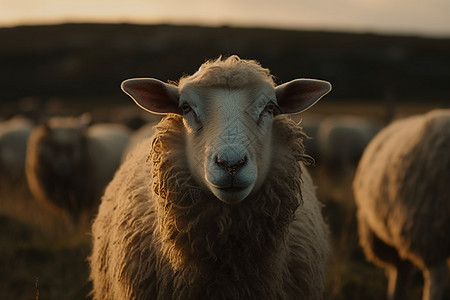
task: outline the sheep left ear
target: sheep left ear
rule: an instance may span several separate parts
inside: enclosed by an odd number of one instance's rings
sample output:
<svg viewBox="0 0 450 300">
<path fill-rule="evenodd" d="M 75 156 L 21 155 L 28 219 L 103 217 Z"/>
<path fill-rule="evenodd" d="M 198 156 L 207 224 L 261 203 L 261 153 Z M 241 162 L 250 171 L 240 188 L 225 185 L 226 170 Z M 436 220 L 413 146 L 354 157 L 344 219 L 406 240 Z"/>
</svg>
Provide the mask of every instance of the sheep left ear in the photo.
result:
<svg viewBox="0 0 450 300">
<path fill-rule="evenodd" d="M 169 114 L 167 113 L 183 114 L 179 106 L 179 92 L 178 87 L 161 81 L 153 78 L 134 78 L 123 81 L 121 85 L 122 90 L 128 95 L 142 108 L 150 112 L 157 114 Z"/>
<path fill-rule="evenodd" d="M 86 112 L 79 116 L 77 120 L 78 124 L 78 127 L 84 129 L 88 127 L 92 124 L 92 117 L 90 113 Z"/>
<path fill-rule="evenodd" d="M 331 84 L 326 81 L 311 79 L 297 79 L 278 86 L 275 89 L 277 101 L 282 113 L 288 114 L 301 112 L 312 106 L 331 90 Z"/>
</svg>

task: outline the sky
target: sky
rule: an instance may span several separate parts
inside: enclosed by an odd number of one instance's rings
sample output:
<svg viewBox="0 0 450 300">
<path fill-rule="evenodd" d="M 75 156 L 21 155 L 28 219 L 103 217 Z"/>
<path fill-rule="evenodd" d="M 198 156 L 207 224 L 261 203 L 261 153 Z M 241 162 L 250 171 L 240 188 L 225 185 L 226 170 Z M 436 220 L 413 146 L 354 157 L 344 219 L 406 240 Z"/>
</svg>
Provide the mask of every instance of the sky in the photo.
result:
<svg viewBox="0 0 450 300">
<path fill-rule="evenodd" d="M 28 24 L 48 24 L 72 22 L 123 22 L 152 24 L 159 23 L 192 24 L 218 26 L 272 27 L 277 28 L 367 32 L 399 34 L 406 34 L 450 37 L 450 0 L 220 0 L 94 0 L 0 0 L 0 27 Z"/>
</svg>

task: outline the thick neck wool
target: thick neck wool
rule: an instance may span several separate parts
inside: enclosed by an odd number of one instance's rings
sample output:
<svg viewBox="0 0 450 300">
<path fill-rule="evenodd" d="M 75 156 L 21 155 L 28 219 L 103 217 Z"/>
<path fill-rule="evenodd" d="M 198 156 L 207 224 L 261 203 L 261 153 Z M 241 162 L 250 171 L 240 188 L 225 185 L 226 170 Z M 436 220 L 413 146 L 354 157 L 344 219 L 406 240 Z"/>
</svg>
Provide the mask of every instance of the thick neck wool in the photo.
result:
<svg viewBox="0 0 450 300">
<path fill-rule="evenodd" d="M 300 127 L 285 117 L 276 117 L 273 122 L 274 135 L 283 140 L 279 148 L 283 150 L 274 157 L 268 176 L 260 189 L 239 204 L 233 205 L 226 204 L 214 197 L 212 193 L 200 187 L 194 180 L 186 164 L 184 138 L 185 131 L 181 117 L 173 115 L 163 120 L 158 126 L 149 159 L 152 164 L 152 189 L 159 196 L 158 215 L 158 233 L 163 244 L 164 257 L 170 261 L 172 268 L 178 272 L 188 272 L 193 281 L 199 280 L 221 282 L 225 280 L 242 281 L 251 273 L 253 280 L 265 272 L 274 272 L 272 268 L 265 268 L 265 262 L 271 260 L 284 249 L 284 244 L 289 225 L 293 220 L 295 211 L 301 203 L 301 177 L 302 171 L 298 161 L 309 163 L 312 159 L 305 155 L 302 140 L 305 136 Z"/>
</svg>

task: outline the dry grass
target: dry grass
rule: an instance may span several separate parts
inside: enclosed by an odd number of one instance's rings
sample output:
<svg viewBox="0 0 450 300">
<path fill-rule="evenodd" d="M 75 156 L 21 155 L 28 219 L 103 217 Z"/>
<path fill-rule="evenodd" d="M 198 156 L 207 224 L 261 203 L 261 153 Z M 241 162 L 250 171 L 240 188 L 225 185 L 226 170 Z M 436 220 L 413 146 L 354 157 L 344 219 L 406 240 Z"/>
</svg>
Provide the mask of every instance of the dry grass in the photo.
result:
<svg viewBox="0 0 450 300">
<path fill-rule="evenodd" d="M 38 299 L 42 300 L 51 299 L 85 299 L 91 288 L 88 280 L 88 265 L 86 259 L 89 253 L 89 239 L 86 228 L 75 231 L 64 217 L 58 215 L 36 202 L 30 195 L 24 182 L 17 182 L 13 183 L 2 181 L 0 187 L 0 299 Z"/>
<path fill-rule="evenodd" d="M 2 299 L 37 299 L 41 300 L 52 299 L 87 299 L 91 288 L 88 278 L 88 265 L 86 260 L 90 250 L 88 223 L 81 229 L 75 231 L 65 217 L 57 214 L 34 200 L 23 182 L 13 184 L 0 182 L 0 291 Z M 386 291 L 386 279 L 382 270 L 366 262 L 358 243 L 354 213 L 355 208 L 349 187 L 351 176 L 338 181 L 332 178 L 327 178 L 326 173 L 319 171 L 320 167 L 315 167 L 312 173 L 319 188 L 318 193 L 325 205 L 324 214 L 330 226 L 333 255 L 331 259 L 327 278 L 325 299 L 335 300 L 368 299 L 383 299 Z M 413 293 L 415 299 L 420 299 L 422 279 L 418 274 Z"/>
<path fill-rule="evenodd" d="M 331 235 L 332 255 L 326 279 L 326 291 L 324 299 L 333 300 L 341 300 L 358 299 L 371 300 L 386 299 L 387 281 L 384 270 L 366 261 L 364 254 L 358 243 L 356 208 L 351 187 L 354 173 L 347 174 L 338 178 L 329 176 L 322 166 L 316 166 L 312 171 L 313 178 L 318 188 L 317 193 L 320 199 L 325 205 L 323 213 L 330 227 Z M 421 299 L 423 284 L 422 274 L 417 270 L 415 274 L 409 294 L 410 299 Z M 450 277 L 448 283 L 444 299 L 450 299 Z"/>
</svg>

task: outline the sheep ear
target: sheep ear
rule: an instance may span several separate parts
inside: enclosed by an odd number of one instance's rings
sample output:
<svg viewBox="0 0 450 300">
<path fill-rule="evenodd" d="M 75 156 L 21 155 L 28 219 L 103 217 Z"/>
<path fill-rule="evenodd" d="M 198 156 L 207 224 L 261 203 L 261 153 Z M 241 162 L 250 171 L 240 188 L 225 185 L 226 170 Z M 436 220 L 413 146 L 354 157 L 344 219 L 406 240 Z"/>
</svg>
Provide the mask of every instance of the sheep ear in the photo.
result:
<svg viewBox="0 0 450 300">
<path fill-rule="evenodd" d="M 136 78 L 134 79 L 129 79 L 122 82 L 121 86 L 122 90 L 134 100 L 138 106 L 150 112 L 157 114 L 169 114 L 167 113 L 183 114 L 179 106 L 179 91 L 177 87 L 152 78 Z"/>
<path fill-rule="evenodd" d="M 312 106 L 331 90 L 331 84 L 326 81 L 311 79 L 297 79 L 278 86 L 275 89 L 277 101 L 282 113 L 286 113 L 286 114 L 302 112 Z"/>
<path fill-rule="evenodd" d="M 50 133 L 52 130 L 48 123 L 49 122 L 41 122 L 39 125 L 45 133 Z"/>
<path fill-rule="evenodd" d="M 91 125 L 92 123 L 92 117 L 90 113 L 86 112 L 82 114 L 78 117 L 78 124 L 80 128 L 83 127 L 87 127 Z"/>
</svg>

